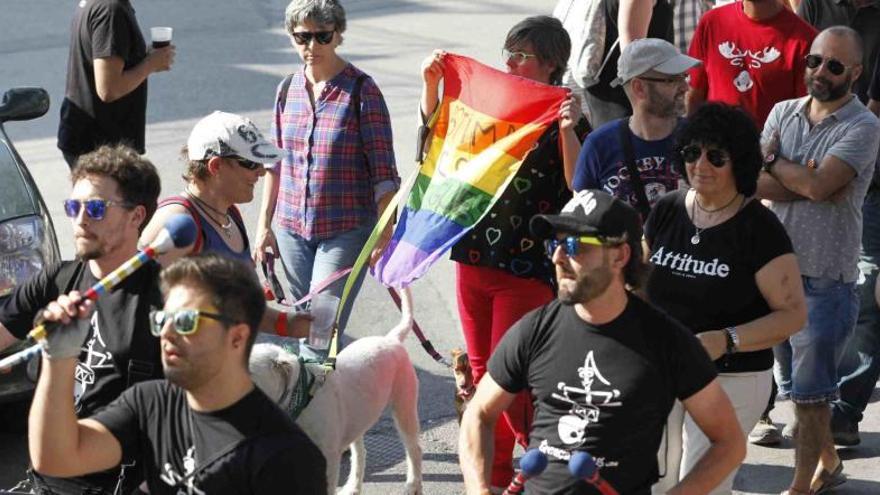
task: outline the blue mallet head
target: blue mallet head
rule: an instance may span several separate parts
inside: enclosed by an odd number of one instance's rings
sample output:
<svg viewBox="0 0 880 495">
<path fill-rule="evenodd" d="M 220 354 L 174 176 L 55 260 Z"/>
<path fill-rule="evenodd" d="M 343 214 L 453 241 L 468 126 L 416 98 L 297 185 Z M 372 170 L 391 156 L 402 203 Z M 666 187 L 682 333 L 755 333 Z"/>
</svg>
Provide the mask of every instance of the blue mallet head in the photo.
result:
<svg viewBox="0 0 880 495">
<path fill-rule="evenodd" d="M 186 247 L 194 243 L 197 235 L 197 229 L 195 223 L 189 215 L 183 214 L 179 214 L 169 217 L 165 224 L 165 228 L 168 232 L 176 248 Z"/>
<path fill-rule="evenodd" d="M 590 478 L 594 476 L 598 469 L 594 459 L 588 452 L 582 451 L 577 451 L 572 454 L 568 465 L 570 473 L 576 478 L 581 479 Z"/>
<path fill-rule="evenodd" d="M 539 475 L 546 469 L 548 462 L 547 456 L 537 449 L 529 449 L 520 460 L 520 467 L 523 474 L 527 477 L 531 477 Z"/>
</svg>

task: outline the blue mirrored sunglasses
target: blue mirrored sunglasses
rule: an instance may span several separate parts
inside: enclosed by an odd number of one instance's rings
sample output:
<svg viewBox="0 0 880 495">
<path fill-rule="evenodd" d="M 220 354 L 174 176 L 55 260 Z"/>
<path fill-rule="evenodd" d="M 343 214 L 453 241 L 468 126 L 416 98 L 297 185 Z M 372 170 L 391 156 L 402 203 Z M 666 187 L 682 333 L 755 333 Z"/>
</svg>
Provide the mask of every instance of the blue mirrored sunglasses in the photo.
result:
<svg viewBox="0 0 880 495">
<path fill-rule="evenodd" d="M 84 206 L 86 216 L 94 220 L 101 220 L 105 217 L 107 208 L 114 205 L 126 208 L 131 207 L 125 203 L 110 200 L 98 199 L 81 200 L 71 199 L 63 200 L 63 205 L 65 213 L 69 218 L 76 218 Z"/>
<path fill-rule="evenodd" d="M 599 246 L 606 245 L 599 237 L 591 236 L 583 236 L 579 237 L 573 236 L 569 236 L 562 239 L 548 239 L 544 241 L 544 244 L 547 255 L 552 258 L 557 248 L 562 246 L 565 253 L 569 256 L 574 256 L 578 254 L 580 242 L 582 243 Z"/>
</svg>

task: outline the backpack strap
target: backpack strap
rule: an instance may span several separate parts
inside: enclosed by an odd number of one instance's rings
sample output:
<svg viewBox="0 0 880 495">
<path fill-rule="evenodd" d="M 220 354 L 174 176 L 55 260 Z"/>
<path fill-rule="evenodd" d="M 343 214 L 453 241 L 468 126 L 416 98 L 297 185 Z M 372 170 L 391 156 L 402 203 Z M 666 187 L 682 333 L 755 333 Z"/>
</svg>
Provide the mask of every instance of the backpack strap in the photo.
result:
<svg viewBox="0 0 880 495">
<path fill-rule="evenodd" d="M 359 128 L 361 119 L 361 92 L 364 81 L 367 76 L 364 72 L 357 77 L 353 86 L 351 98 L 351 102 L 354 108 L 356 121 Z"/>
<path fill-rule="evenodd" d="M 157 209 L 170 204 L 177 204 L 183 206 L 188 212 L 196 225 L 197 235 L 191 255 L 192 254 L 200 253 L 203 246 L 205 235 L 201 219 L 201 215 L 199 215 L 193 203 L 187 198 L 184 196 L 176 195 L 165 198 L 158 203 Z M 240 213 L 236 208 L 235 210 L 240 220 Z"/>
<path fill-rule="evenodd" d="M 620 122 L 619 129 L 619 139 L 624 155 L 624 160 L 628 170 L 632 187 L 636 195 L 637 202 L 634 206 L 639 212 L 644 223 L 650 212 L 650 204 L 647 198 L 643 182 L 641 179 L 636 162 L 635 154 L 630 130 L 629 129 L 629 118 L 627 117 Z"/>
<path fill-rule="evenodd" d="M 276 106 L 280 106 L 281 114 L 285 110 L 288 92 L 294 74 L 288 74 L 284 79 L 281 84 L 279 91 L 277 95 Z"/>
</svg>

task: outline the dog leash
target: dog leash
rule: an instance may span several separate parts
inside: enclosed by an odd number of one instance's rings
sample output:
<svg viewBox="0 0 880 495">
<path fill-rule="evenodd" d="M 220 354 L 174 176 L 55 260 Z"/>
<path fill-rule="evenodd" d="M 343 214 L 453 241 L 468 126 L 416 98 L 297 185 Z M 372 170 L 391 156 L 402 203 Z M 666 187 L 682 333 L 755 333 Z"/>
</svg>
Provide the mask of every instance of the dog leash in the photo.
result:
<svg viewBox="0 0 880 495">
<path fill-rule="evenodd" d="M 334 272 L 315 287 L 307 294 L 300 299 L 294 302 L 289 304 L 285 302 L 286 297 L 284 294 L 283 287 L 278 279 L 274 269 L 274 262 L 275 258 L 273 254 L 266 252 L 264 255 L 264 260 L 261 264 L 264 277 L 263 289 L 267 300 L 272 300 L 286 306 L 295 307 L 305 303 L 312 299 L 315 295 L 325 290 L 327 287 L 352 271 L 352 267 L 342 268 Z"/>
</svg>

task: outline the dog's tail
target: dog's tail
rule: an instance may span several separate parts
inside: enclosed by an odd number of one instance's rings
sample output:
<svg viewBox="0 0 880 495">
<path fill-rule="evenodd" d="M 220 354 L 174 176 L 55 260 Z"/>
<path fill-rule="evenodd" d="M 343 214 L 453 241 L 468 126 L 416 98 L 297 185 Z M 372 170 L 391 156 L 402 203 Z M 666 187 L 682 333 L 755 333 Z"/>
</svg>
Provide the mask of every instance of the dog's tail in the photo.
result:
<svg viewBox="0 0 880 495">
<path fill-rule="evenodd" d="M 390 330 L 386 336 L 391 337 L 402 343 L 405 339 L 412 328 L 414 323 L 413 310 L 413 300 L 410 288 L 406 287 L 399 291 L 401 298 L 401 319 L 397 326 Z"/>
</svg>

